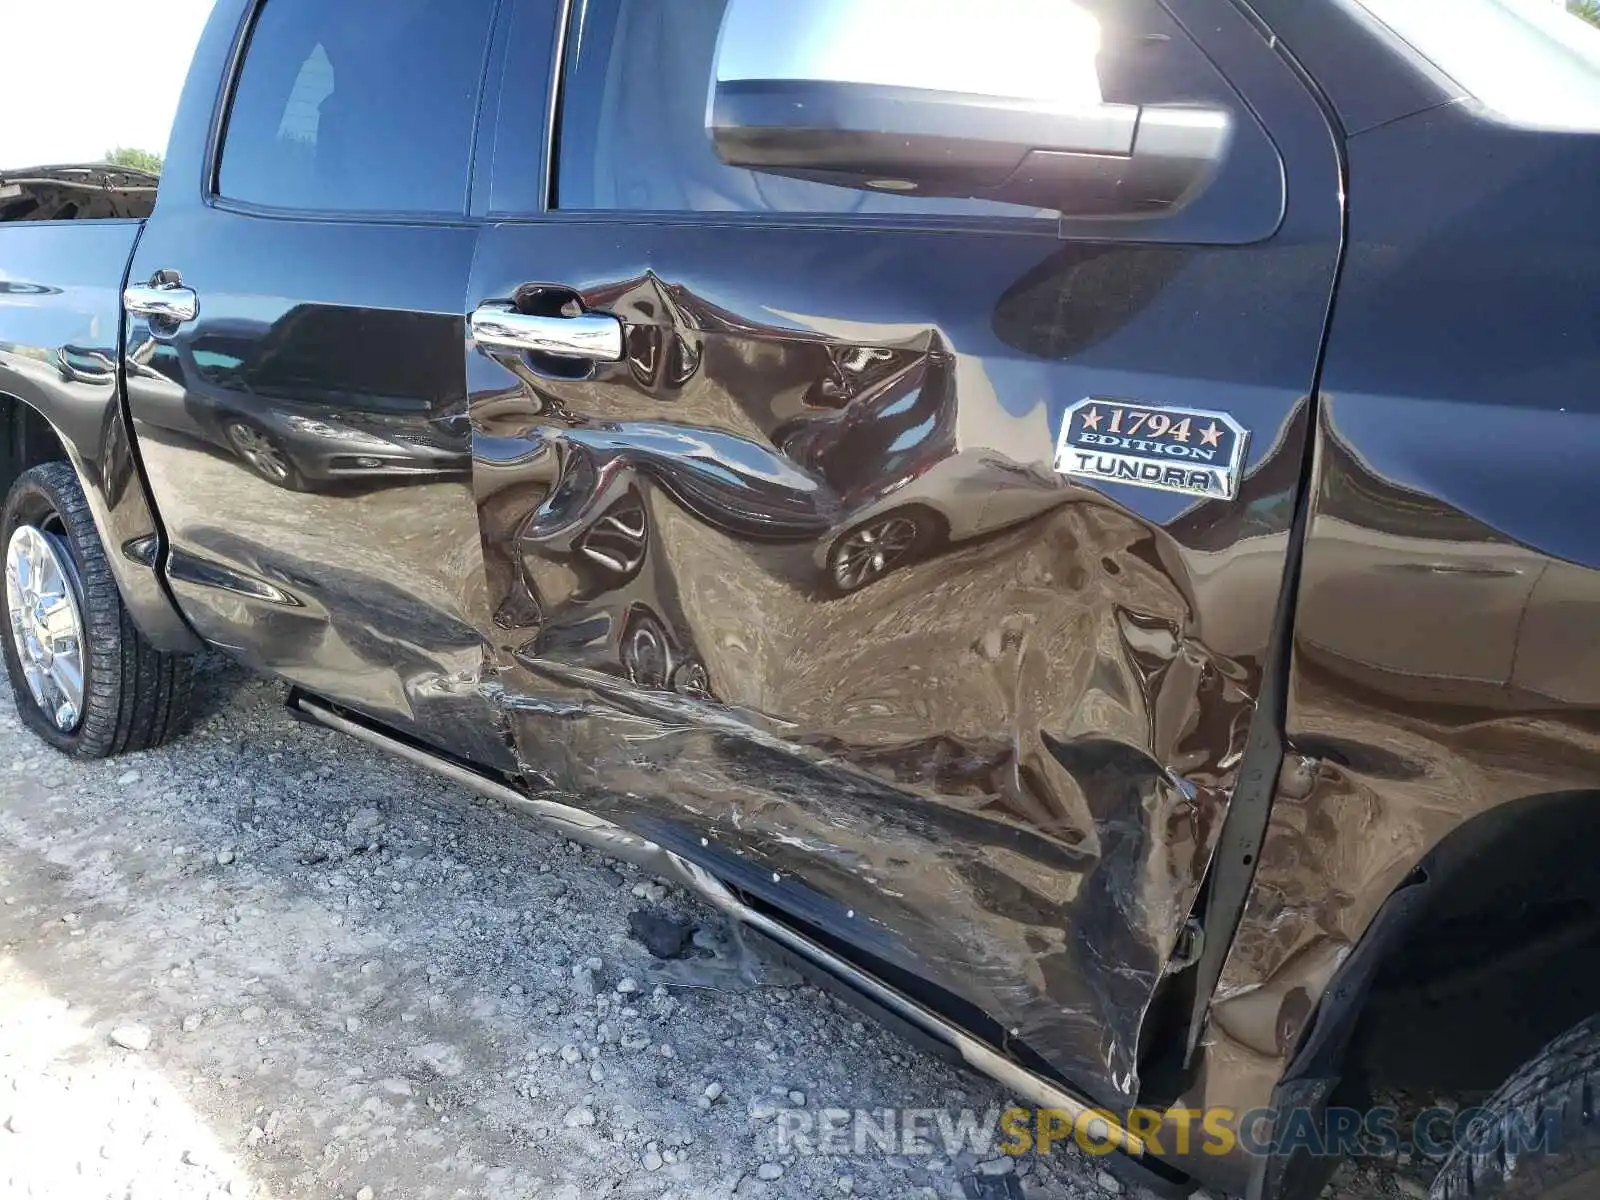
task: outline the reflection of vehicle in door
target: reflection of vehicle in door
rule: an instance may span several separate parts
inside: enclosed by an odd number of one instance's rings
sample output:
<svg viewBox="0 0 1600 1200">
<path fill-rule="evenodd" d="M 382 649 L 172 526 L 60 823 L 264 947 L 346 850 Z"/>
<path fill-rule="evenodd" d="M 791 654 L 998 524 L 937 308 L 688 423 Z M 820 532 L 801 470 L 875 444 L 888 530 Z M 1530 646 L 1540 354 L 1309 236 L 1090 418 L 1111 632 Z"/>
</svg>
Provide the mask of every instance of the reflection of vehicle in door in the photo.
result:
<svg viewBox="0 0 1600 1200">
<path fill-rule="evenodd" d="M 984 451 L 971 451 L 943 459 L 865 509 L 851 513 L 853 526 L 818 548 L 817 564 L 828 587 L 839 593 L 853 592 L 880 579 L 890 572 L 946 548 L 1015 527 L 1082 495 L 1069 483 L 1036 467 L 1016 465 Z"/>
<path fill-rule="evenodd" d="M 114 379 L 116 370 L 113 351 L 79 347 L 68 345 L 60 348 L 56 353 L 56 365 L 64 380 L 71 382 L 104 383 Z"/>
<path fill-rule="evenodd" d="M 624 401 L 605 398 L 615 385 L 604 379 L 535 377 L 531 390 L 552 432 L 537 448 L 550 490 L 521 539 L 551 557 L 570 547 L 578 530 L 607 513 L 616 496 L 646 480 L 702 522 L 755 542 L 810 544 L 810 567 L 793 577 L 802 589 L 852 592 L 929 553 L 1018 524 L 1071 498 L 1073 487 L 1051 472 L 1007 462 L 1000 454 L 979 449 L 954 451 L 956 410 L 951 357 L 936 337 L 920 336 L 893 347 L 842 345 L 812 336 L 773 354 L 760 341 L 782 333 L 712 306 L 682 287 L 651 278 L 605 289 L 613 303 L 633 303 L 644 315 L 675 311 L 689 330 L 641 328 L 651 336 L 630 339 L 625 348 L 632 381 L 650 397 L 693 402 L 705 344 L 712 345 L 721 377 L 712 384 L 747 409 L 728 432 L 630 418 Z M 532 482 L 529 453 L 498 439 L 480 458 L 480 485 L 496 488 L 519 475 Z M 664 391 L 659 372 L 640 374 L 635 344 L 687 347 L 676 361 L 693 364 Z M 493 400 L 479 407 L 478 420 L 485 429 L 528 414 L 526 404 Z M 569 398 L 587 391 L 601 400 L 607 420 L 576 414 Z M 740 351 L 728 356 L 727 332 L 736 330 Z M 767 437 L 750 436 L 767 423 Z"/>
<path fill-rule="evenodd" d="M 1599 30 L 1494 0 L 1457 0 L 1447 39 L 1400 0 L 1010 0 L 930 7 L 903 0 L 412 0 L 218 0 L 173 135 L 160 193 L 102 169 L 0 175 L 0 462 L 9 636 L 0 639 L 21 718 L 52 746 L 85 758 L 158 744 L 182 724 L 189 652 L 208 644 L 291 681 L 298 712 L 419 761 L 674 879 L 1033 1104 L 1033 1132 L 1072 1127 L 1145 1182 L 1280 1200 L 1315 1197 L 1370 1100 L 1363 1087 L 1490 1094 L 1477 1142 L 1440 1145 L 1435 1200 L 1595 1193 L 1600 1136 L 1587 1099 L 1600 1078 L 1600 884 L 1589 860 L 1600 826 L 1600 560 L 1595 425 Z M 1528 1147 L 1523 1126 L 1554 1112 L 1569 1142 Z"/>
<path fill-rule="evenodd" d="M 317 490 L 352 481 L 396 482 L 396 477 L 462 475 L 467 435 L 465 417 L 431 418 L 423 393 L 429 375 L 412 373 L 394 395 L 365 390 L 352 394 L 335 379 L 332 394 L 311 384 L 302 373 L 319 352 L 307 339 L 342 337 L 349 355 L 374 354 L 393 340 L 410 348 L 415 357 L 437 361 L 438 347 L 427 347 L 424 332 L 403 313 L 361 319 L 292 311 L 276 323 L 220 319 L 195 338 L 167 344 L 152 338 L 130 357 L 131 386 L 148 399 L 149 418 L 170 433 L 196 437 L 233 454 L 254 474 L 277 486 L 295 490 Z M 364 369 L 348 371 L 358 387 L 370 390 L 377 379 Z M 405 367 L 388 362 L 385 368 L 397 372 Z"/>
</svg>

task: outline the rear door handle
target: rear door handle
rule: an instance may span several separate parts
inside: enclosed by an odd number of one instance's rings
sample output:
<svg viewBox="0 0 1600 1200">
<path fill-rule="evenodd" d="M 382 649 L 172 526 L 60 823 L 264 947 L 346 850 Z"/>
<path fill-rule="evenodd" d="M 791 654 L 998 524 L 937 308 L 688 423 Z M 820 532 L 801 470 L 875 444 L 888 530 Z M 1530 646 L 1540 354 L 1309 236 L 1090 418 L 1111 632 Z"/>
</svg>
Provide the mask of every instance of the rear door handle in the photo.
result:
<svg viewBox="0 0 1600 1200">
<path fill-rule="evenodd" d="M 128 312 L 148 318 L 179 324 L 192 321 L 199 315 L 198 296 L 193 289 L 183 286 L 176 272 L 162 271 L 153 276 L 148 284 L 127 286 L 123 294 L 123 303 Z"/>
<path fill-rule="evenodd" d="M 493 302 L 480 305 L 470 316 L 470 327 L 473 338 L 479 347 L 526 351 L 606 362 L 622 361 L 623 356 L 623 329 L 621 321 L 613 315 L 602 313 L 582 313 L 571 316 L 533 315 L 519 312 L 510 304 Z"/>
</svg>

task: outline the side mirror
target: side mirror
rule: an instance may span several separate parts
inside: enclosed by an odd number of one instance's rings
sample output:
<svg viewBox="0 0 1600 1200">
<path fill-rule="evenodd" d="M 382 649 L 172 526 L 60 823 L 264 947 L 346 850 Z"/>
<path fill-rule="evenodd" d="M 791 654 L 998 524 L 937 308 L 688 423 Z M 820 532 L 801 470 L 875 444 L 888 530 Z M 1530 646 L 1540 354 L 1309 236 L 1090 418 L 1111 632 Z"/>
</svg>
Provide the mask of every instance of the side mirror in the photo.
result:
<svg viewBox="0 0 1600 1200">
<path fill-rule="evenodd" d="M 717 47 L 707 119 L 708 133 L 719 159 L 732 166 L 854 188 L 917 195 L 990 199 L 1058 211 L 1067 216 L 1128 216 L 1174 212 L 1201 192 L 1226 154 L 1231 126 L 1228 112 L 1205 107 L 1104 102 L 1096 69 L 1100 30 L 1095 17 L 1067 0 L 769 0 L 728 0 Z"/>
</svg>

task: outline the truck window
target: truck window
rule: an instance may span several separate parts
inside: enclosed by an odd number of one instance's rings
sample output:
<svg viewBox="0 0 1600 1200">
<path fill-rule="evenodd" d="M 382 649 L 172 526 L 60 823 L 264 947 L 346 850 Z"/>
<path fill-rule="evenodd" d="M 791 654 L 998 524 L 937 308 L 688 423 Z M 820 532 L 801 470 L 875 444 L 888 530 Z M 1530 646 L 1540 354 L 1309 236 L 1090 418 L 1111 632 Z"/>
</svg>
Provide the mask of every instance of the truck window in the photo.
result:
<svg viewBox="0 0 1600 1200">
<path fill-rule="evenodd" d="M 895 176 L 893 150 L 884 150 L 884 177 L 845 187 L 803 164 L 753 169 L 724 161 L 707 130 L 726 77 L 742 80 L 749 94 L 777 87 L 792 111 L 809 106 L 855 131 L 855 121 L 909 121 L 928 143 L 973 135 L 960 118 L 908 116 L 893 107 L 929 97 L 930 108 L 980 96 L 1019 97 L 1019 129 L 1034 111 L 1126 123 L 1129 138 L 1138 104 L 1230 111 L 1240 108 L 1233 90 L 1154 0 L 1010 0 L 984 21 L 959 4 L 924 5 L 920 0 L 814 0 L 785 4 L 747 0 L 576 0 L 565 43 L 553 195 L 557 209 L 651 212 L 850 214 L 931 218 L 1056 218 L 1056 207 L 1037 203 L 1022 189 L 997 188 L 1012 176 L 1012 163 L 995 147 L 995 163 L 960 170 L 994 172 L 970 191 Z M 1116 134 L 1101 132 L 1077 149 L 1114 158 Z M 874 164 L 890 129 L 863 126 Z M 833 104 L 841 96 L 861 104 L 839 117 Z M 827 90 L 821 100 L 801 101 L 813 82 Z M 777 104 L 756 98 L 751 112 L 771 113 Z M 970 140 L 959 153 L 983 157 Z M 899 50 L 887 67 L 883 49 Z"/>
<path fill-rule="evenodd" d="M 707 97 L 727 0 L 587 0 L 574 5 L 563 84 L 556 199 L 559 208 L 646 211 L 882 213 L 1049 216 L 1042 211 L 984 200 L 876 194 L 730 167 L 719 161 L 705 133 Z"/>
<path fill-rule="evenodd" d="M 1543 128 L 1600 131 L 1600 28 L 1596 28 L 1595 7 L 1540 0 L 1360 0 L 1364 7 L 1493 112 L 1513 122 Z"/>
<path fill-rule="evenodd" d="M 460 214 L 465 210 L 472 138 L 494 0 L 268 0 L 258 12 L 234 90 L 222 146 L 217 191 L 222 198 L 268 208 L 325 212 Z"/>
</svg>

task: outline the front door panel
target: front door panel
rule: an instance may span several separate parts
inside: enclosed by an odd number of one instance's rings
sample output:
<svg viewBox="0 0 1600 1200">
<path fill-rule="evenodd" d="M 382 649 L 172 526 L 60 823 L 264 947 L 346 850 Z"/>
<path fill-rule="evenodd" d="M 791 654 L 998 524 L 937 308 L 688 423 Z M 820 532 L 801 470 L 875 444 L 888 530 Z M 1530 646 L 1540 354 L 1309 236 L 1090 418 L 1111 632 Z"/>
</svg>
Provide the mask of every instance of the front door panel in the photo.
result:
<svg viewBox="0 0 1600 1200">
<path fill-rule="evenodd" d="M 621 320 L 625 360 L 599 365 L 536 353 L 481 349 L 469 367 L 475 475 L 504 695 L 524 761 L 607 815 L 708 866 L 757 900 L 781 907 L 893 979 L 1110 1103 L 1136 1094 L 1139 1026 L 1194 900 L 1236 777 L 1278 596 L 1305 444 L 1307 407 L 1338 250 L 1337 165 L 1319 110 L 1258 43 L 1280 119 L 1291 202 L 1278 236 L 1254 246 L 1062 239 L 1054 231 L 911 231 L 592 217 L 499 225 L 483 232 L 469 294 L 471 304 L 560 298 Z M 1085 396 L 1228 414 L 1249 433 L 1241 492 L 1231 501 L 1069 478 L 1053 470 L 1062 417 Z"/>
</svg>

